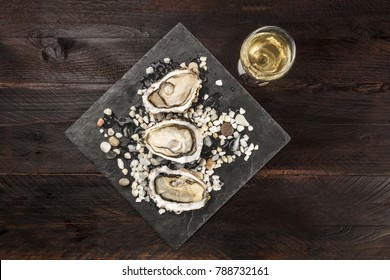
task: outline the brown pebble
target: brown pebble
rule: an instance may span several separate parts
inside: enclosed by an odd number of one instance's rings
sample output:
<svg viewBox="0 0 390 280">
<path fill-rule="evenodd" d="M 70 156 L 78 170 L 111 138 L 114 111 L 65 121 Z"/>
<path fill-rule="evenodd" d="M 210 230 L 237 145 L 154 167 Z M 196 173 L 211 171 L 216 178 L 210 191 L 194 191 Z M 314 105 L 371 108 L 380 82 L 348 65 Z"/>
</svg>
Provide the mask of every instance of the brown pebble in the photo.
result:
<svg viewBox="0 0 390 280">
<path fill-rule="evenodd" d="M 221 128 L 221 132 L 225 137 L 233 135 L 234 131 L 234 129 L 230 123 L 225 123 L 223 124 L 222 124 Z"/>
<path fill-rule="evenodd" d="M 104 125 L 104 121 L 103 118 L 99 118 L 97 122 L 97 126 L 100 127 L 102 127 Z"/>
<path fill-rule="evenodd" d="M 115 136 L 111 136 L 108 140 L 108 141 L 111 145 L 115 147 L 119 146 L 120 142 Z"/>
<path fill-rule="evenodd" d="M 216 164 L 211 158 L 209 158 L 206 163 L 206 165 L 205 165 L 208 170 L 210 170 L 214 168 Z"/>
</svg>

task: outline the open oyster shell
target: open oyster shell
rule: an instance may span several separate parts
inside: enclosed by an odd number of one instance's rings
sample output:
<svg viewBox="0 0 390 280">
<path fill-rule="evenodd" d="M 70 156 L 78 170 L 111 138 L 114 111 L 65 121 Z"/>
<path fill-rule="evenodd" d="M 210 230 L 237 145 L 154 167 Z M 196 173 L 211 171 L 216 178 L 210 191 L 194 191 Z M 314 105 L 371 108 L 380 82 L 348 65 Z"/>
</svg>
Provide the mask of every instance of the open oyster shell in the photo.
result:
<svg viewBox="0 0 390 280">
<path fill-rule="evenodd" d="M 144 141 L 146 146 L 150 152 L 163 158 L 180 163 L 185 163 L 197 160 L 200 156 L 203 144 L 203 137 L 197 127 L 186 121 L 177 119 L 163 121 L 145 130 L 144 136 Z"/>
<path fill-rule="evenodd" d="M 168 112 L 181 113 L 186 111 L 191 105 L 191 104 L 197 100 L 202 81 L 199 77 L 198 65 L 195 63 L 190 63 L 189 67 L 172 71 L 166 75 L 160 80 L 152 84 L 143 95 L 143 103 L 147 111 L 154 114 L 162 112 Z"/>
<path fill-rule="evenodd" d="M 166 165 L 152 170 L 149 175 L 149 195 L 159 208 L 163 208 L 169 211 L 173 211 L 177 213 L 184 211 L 194 210 L 202 208 L 210 198 L 208 191 L 204 182 L 200 180 L 191 173 L 187 171 L 179 170 L 171 170 Z"/>
</svg>

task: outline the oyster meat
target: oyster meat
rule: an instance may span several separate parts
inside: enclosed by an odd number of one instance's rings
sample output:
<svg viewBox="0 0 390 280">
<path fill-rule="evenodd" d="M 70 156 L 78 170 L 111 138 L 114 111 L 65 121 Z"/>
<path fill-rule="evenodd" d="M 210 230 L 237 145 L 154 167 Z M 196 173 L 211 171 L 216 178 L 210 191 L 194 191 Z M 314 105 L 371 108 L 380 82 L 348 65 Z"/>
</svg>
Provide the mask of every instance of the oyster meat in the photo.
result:
<svg viewBox="0 0 390 280">
<path fill-rule="evenodd" d="M 198 128 L 187 121 L 176 119 L 163 121 L 145 130 L 144 136 L 144 141 L 146 146 L 150 152 L 166 159 L 180 163 L 185 163 L 197 160 L 200 156 L 203 144 L 203 137 Z"/>
<path fill-rule="evenodd" d="M 177 213 L 184 211 L 194 210 L 202 208 L 210 198 L 210 196 L 207 190 L 205 183 L 188 171 L 178 170 L 171 170 L 166 165 L 152 170 L 149 175 L 149 195 L 155 202 L 158 207 L 166 209 L 168 211 L 173 211 Z"/>
<path fill-rule="evenodd" d="M 192 63 L 186 68 L 182 68 L 171 72 L 166 75 L 160 80 L 152 84 L 143 95 L 143 103 L 147 111 L 154 114 L 168 112 L 180 113 L 185 112 L 198 97 L 199 91 L 202 86 L 202 82 L 199 76 L 198 64 L 194 63 Z"/>
</svg>

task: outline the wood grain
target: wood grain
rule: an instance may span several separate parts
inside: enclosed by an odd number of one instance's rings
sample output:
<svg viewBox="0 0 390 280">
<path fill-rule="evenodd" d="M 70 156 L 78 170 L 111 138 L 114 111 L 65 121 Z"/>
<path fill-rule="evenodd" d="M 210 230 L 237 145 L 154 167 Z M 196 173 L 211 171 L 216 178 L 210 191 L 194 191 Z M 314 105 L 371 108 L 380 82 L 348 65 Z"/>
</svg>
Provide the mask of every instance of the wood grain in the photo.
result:
<svg viewBox="0 0 390 280">
<path fill-rule="evenodd" d="M 281 178 L 265 178 L 259 175 L 254 178 L 235 196 L 177 252 L 173 252 L 169 247 L 124 200 L 102 176 L 89 175 L 75 176 L 27 176 L 0 176 L 0 185 L 2 201 L 1 208 L 0 258 L 5 259 L 19 257 L 53 259 L 62 258 L 93 259 L 97 258 L 188 259 L 209 259 L 224 258 L 235 259 L 260 258 L 264 259 L 315 258 L 329 259 L 338 258 L 383 258 L 387 255 L 377 254 L 389 249 L 390 211 L 388 207 L 390 200 L 390 179 L 386 176 L 344 176 L 340 177 L 288 176 Z"/>
<path fill-rule="evenodd" d="M 131 1 L 125 0 L 83 1 L 1 0 L 0 8 L 0 259 L 135 259 L 390 259 L 390 146 L 390 2 L 381 0 L 323 1 L 244 0 L 154 1 Z M 247 34 L 261 25 L 277 25 L 283 27 L 294 37 L 297 45 L 297 59 L 291 72 L 285 78 L 258 89 L 247 88 L 255 98 L 292 137 L 292 141 L 178 251 L 173 252 L 65 137 L 63 132 L 178 22 L 182 22 L 219 60 L 235 77 L 239 47 Z"/>
<path fill-rule="evenodd" d="M 287 174 L 334 175 L 390 175 L 390 142 L 388 136 L 389 127 L 385 125 L 285 125 L 284 127 L 292 138 L 291 142 L 273 159 L 269 163 L 261 172 L 278 175 Z M 63 133 L 71 123 L 59 121 L 51 124 L 29 124 L 7 127 L 0 127 L 0 159 L 3 164 L 0 167 L 0 174 L 20 174 L 31 173 L 35 174 L 62 173 L 74 174 L 97 173 L 96 169 L 73 145 Z"/>
<path fill-rule="evenodd" d="M 280 124 L 323 125 L 339 124 L 348 125 L 383 125 L 390 124 L 390 116 L 389 112 L 390 102 L 390 88 L 362 85 L 354 88 L 326 89 L 321 89 L 307 85 L 289 85 L 284 89 L 272 84 L 268 87 L 259 89 L 247 88 L 252 95 Z M 111 87 L 111 84 L 34 84 L 29 88 L 12 87 L 8 88 L 0 88 L 0 127 L 20 126 L 26 124 L 42 124 L 74 121 L 80 116 Z M 139 98 L 137 95 L 129 98 Z"/>
<path fill-rule="evenodd" d="M 63 84 L 114 83 L 142 57 L 158 40 L 154 38 L 87 38 L 66 38 L 60 39 L 52 38 L 46 39 L 26 38 L 5 38 L 0 41 L 0 61 L 2 65 L 0 69 L 0 85 L 4 87 L 28 83 L 46 83 Z M 298 53 L 294 68 L 280 83 L 276 83 L 275 86 L 290 89 L 294 86 L 298 86 L 302 90 L 320 92 L 334 88 L 342 88 L 350 90 L 366 85 L 388 91 L 390 80 L 386 74 L 390 68 L 390 43 L 382 39 L 361 40 L 355 39 L 326 38 L 322 39 L 296 41 Z M 212 38 L 203 38 L 198 38 L 221 62 L 230 72 L 236 75 L 236 67 L 241 41 L 234 38 L 219 41 Z M 61 49 L 55 53 L 54 48 Z M 225 52 L 226 47 L 232 51 Z"/>
</svg>

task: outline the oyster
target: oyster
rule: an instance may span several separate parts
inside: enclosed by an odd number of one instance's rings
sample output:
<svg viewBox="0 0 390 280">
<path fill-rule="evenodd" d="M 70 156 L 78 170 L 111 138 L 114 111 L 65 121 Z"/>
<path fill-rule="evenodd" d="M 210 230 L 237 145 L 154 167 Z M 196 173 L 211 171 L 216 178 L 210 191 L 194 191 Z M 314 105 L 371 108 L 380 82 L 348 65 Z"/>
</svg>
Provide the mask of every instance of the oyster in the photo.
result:
<svg viewBox="0 0 390 280">
<path fill-rule="evenodd" d="M 152 84 L 143 95 L 143 103 L 147 111 L 154 114 L 162 112 L 168 112 L 181 113 L 186 111 L 191 105 L 191 104 L 197 100 L 202 81 L 199 77 L 198 65 L 195 63 L 191 63 L 187 68 L 182 68 L 171 72 L 166 75 L 160 80 Z"/>
<path fill-rule="evenodd" d="M 210 197 L 204 182 L 199 179 L 189 172 L 181 170 L 171 170 L 166 165 L 152 170 L 149 175 L 149 195 L 155 202 L 159 208 L 163 208 L 169 211 L 173 211 L 177 213 L 201 208 L 206 204 Z"/>
<path fill-rule="evenodd" d="M 145 130 L 144 136 L 144 141 L 146 146 L 150 152 L 166 159 L 180 163 L 185 163 L 197 160 L 200 156 L 203 144 L 203 137 L 197 127 L 186 121 L 177 119 L 163 121 Z"/>
</svg>

